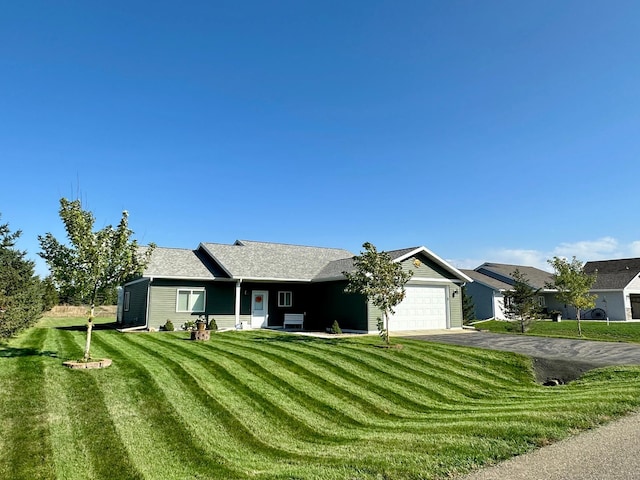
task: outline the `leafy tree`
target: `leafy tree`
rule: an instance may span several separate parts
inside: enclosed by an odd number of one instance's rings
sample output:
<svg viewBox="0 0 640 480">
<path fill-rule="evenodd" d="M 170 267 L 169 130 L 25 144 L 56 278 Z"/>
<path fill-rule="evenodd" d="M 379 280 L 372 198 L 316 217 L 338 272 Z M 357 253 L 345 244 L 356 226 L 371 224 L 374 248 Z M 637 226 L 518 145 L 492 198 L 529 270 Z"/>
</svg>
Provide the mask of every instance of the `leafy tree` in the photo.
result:
<svg viewBox="0 0 640 480">
<path fill-rule="evenodd" d="M 541 290 L 531 287 L 525 274 L 516 269 L 511 275 L 514 280 L 513 290 L 504 291 L 504 311 L 508 318 L 518 322 L 521 333 L 525 333 L 532 323 L 540 316 L 541 308 L 538 302 L 538 296 Z"/>
<path fill-rule="evenodd" d="M 51 310 L 55 306 L 59 304 L 59 295 L 54 282 L 52 278 L 49 276 L 42 281 L 42 288 L 43 310 L 46 311 Z"/>
<path fill-rule="evenodd" d="M 475 320 L 475 306 L 473 301 L 473 297 L 468 293 L 466 286 L 463 286 L 461 290 L 462 290 L 462 305 L 463 321 L 465 325 L 466 325 Z"/>
<path fill-rule="evenodd" d="M 589 293 L 596 280 L 596 274 L 589 274 L 584 271 L 584 264 L 574 256 L 570 262 L 565 258 L 555 257 L 547 262 L 554 268 L 555 276 L 554 282 L 551 286 L 557 290 L 556 297 L 562 302 L 572 306 L 576 309 L 576 316 L 579 336 L 582 336 L 580 314 L 581 310 L 589 309 L 594 307 L 597 296 Z"/>
<path fill-rule="evenodd" d="M 405 286 L 411 277 L 413 272 L 403 272 L 402 265 L 393 261 L 387 252 L 378 252 L 373 244 L 367 242 L 363 244 L 364 251 L 358 256 L 354 257 L 354 270 L 350 272 L 343 272 L 349 283 L 344 290 L 349 293 L 358 293 L 363 295 L 377 307 L 381 310 L 383 315 L 381 333 L 386 343 L 389 344 L 389 316 L 394 313 L 394 308 L 405 298 Z"/>
<path fill-rule="evenodd" d="M 6 339 L 33 325 L 42 313 L 42 292 L 40 279 L 34 273 L 34 263 L 26 258 L 26 252 L 15 249 L 15 243 L 22 231 L 11 232 L 8 224 L 0 224 L 0 338 Z"/>
<path fill-rule="evenodd" d="M 141 274 L 147 264 L 154 247 L 153 243 L 142 254 L 136 241 L 129 239 L 133 233 L 128 227 L 128 212 L 123 210 L 120 222 L 116 228 L 109 225 L 100 230 L 94 231 L 94 215 L 89 211 L 83 210 L 80 200 L 69 200 L 61 198 L 59 214 L 66 228 L 69 245 L 62 244 L 50 233 L 38 237 L 42 251 L 38 254 L 47 261 L 53 279 L 64 291 L 76 293 L 79 297 L 88 301 L 91 309 L 87 324 L 87 335 L 84 356 L 85 361 L 90 360 L 90 347 L 95 305 L 101 292 L 108 291 L 132 278 Z"/>
</svg>

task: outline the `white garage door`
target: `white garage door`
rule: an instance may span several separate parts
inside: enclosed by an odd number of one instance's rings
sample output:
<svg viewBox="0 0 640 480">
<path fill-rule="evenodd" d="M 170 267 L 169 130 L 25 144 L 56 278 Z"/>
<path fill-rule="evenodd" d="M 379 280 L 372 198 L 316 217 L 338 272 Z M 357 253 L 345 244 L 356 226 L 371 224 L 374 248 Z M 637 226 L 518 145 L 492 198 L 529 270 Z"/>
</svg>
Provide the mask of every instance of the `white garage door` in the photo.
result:
<svg viewBox="0 0 640 480">
<path fill-rule="evenodd" d="M 395 309 L 395 315 L 392 316 L 389 323 L 389 331 L 395 331 L 441 329 L 447 329 L 447 316 L 446 287 L 438 286 L 416 285 L 410 285 L 406 287 L 406 295 L 404 300 Z"/>
</svg>

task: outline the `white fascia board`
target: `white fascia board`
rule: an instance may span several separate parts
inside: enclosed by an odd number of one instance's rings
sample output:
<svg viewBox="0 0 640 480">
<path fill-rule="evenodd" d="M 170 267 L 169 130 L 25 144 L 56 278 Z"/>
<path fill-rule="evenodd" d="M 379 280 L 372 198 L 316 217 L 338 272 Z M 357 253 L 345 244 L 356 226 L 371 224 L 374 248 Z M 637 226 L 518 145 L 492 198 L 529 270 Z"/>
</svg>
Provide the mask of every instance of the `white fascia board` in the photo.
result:
<svg viewBox="0 0 640 480">
<path fill-rule="evenodd" d="M 194 277 L 180 276 L 158 275 L 154 275 L 148 278 L 155 279 L 181 280 L 207 281 L 211 281 L 230 280 L 225 278 L 215 277 Z"/>
<path fill-rule="evenodd" d="M 308 279 L 282 278 L 272 277 L 274 278 L 268 277 L 254 277 L 256 278 L 248 277 L 242 277 L 242 281 L 247 282 L 247 281 L 260 282 L 271 282 L 294 283 L 311 283 L 312 280 Z"/>
<path fill-rule="evenodd" d="M 442 278 L 438 278 L 416 277 L 412 277 L 407 284 L 411 284 L 412 282 L 429 283 L 436 283 L 457 284 L 462 282 L 459 280 L 454 280 Z"/>
<path fill-rule="evenodd" d="M 335 281 L 344 280 L 347 278 L 343 275 L 339 275 L 339 276 L 330 277 L 326 277 L 321 279 L 313 279 L 309 282 L 317 283 Z"/>
<path fill-rule="evenodd" d="M 401 262 L 408 258 L 417 254 L 417 253 L 424 252 L 441 266 L 460 278 L 461 279 L 467 282 L 473 282 L 473 280 L 469 277 L 456 268 L 454 267 L 424 246 L 421 246 L 401 256 L 394 260 L 396 262 Z"/>
</svg>

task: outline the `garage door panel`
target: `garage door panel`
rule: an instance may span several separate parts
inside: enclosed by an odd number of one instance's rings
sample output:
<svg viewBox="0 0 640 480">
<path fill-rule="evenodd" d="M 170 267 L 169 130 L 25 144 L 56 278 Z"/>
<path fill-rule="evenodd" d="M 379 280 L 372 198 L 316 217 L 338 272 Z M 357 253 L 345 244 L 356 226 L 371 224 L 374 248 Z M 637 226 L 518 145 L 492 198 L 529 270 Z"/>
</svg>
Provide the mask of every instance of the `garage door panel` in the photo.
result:
<svg viewBox="0 0 640 480">
<path fill-rule="evenodd" d="M 406 295 L 404 300 L 395 309 L 395 314 L 391 317 L 389 325 L 390 331 L 416 330 L 429 329 L 443 329 L 447 327 L 447 316 L 446 287 L 437 286 L 410 285 L 406 287 Z"/>
</svg>

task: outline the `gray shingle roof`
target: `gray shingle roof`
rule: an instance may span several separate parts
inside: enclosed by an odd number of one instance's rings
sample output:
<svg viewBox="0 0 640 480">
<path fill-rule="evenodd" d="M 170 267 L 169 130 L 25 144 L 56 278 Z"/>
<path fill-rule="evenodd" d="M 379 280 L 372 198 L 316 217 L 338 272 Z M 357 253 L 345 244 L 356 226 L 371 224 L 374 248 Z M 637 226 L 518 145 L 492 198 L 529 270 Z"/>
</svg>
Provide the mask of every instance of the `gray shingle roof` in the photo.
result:
<svg viewBox="0 0 640 480">
<path fill-rule="evenodd" d="M 640 258 L 630 258 L 628 259 L 622 259 L 598 261 L 587 262 L 584 267 L 585 272 L 590 273 L 596 273 L 596 281 L 592 289 L 624 289 L 634 278 L 640 274 Z"/>
<path fill-rule="evenodd" d="M 510 290 L 512 287 L 512 285 L 474 270 L 462 269 L 461 271 L 468 276 L 474 281 L 487 285 L 492 288 L 499 291 L 502 290 Z"/>
<path fill-rule="evenodd" d="M 529 285 L 536 289 L 548 289 L 546 285 L 554 282 L 554 274 L 538 269 L 534 267 L 518 265 L 494 263 L 487 262 L 475 269 L 476 271 L 500 281 L 513 285 L 512 274 L 517 268 L 521 274 L 525 274 Z"/>
<path fill-rule="evenodd" d="M 353 257 L 352 253 L 343 249 L 304 246 L 250 241 L 241 240 L 232 245 L 209 243 L 202 243 L 201 247 L 234 278 L 250 279 L 311 281 L 331 262 Z"/>
<path fill-rule="evenodd" d="M 156 247 L 151 256 L 150 261 L 144 272 L 144 276 L 149 277 L 187 278 L 202 279 L 213 279 L 215 275 L 213 270 L 208 267 L 201 257 L 198 251 L 186 249 Z"/>
</svg>

